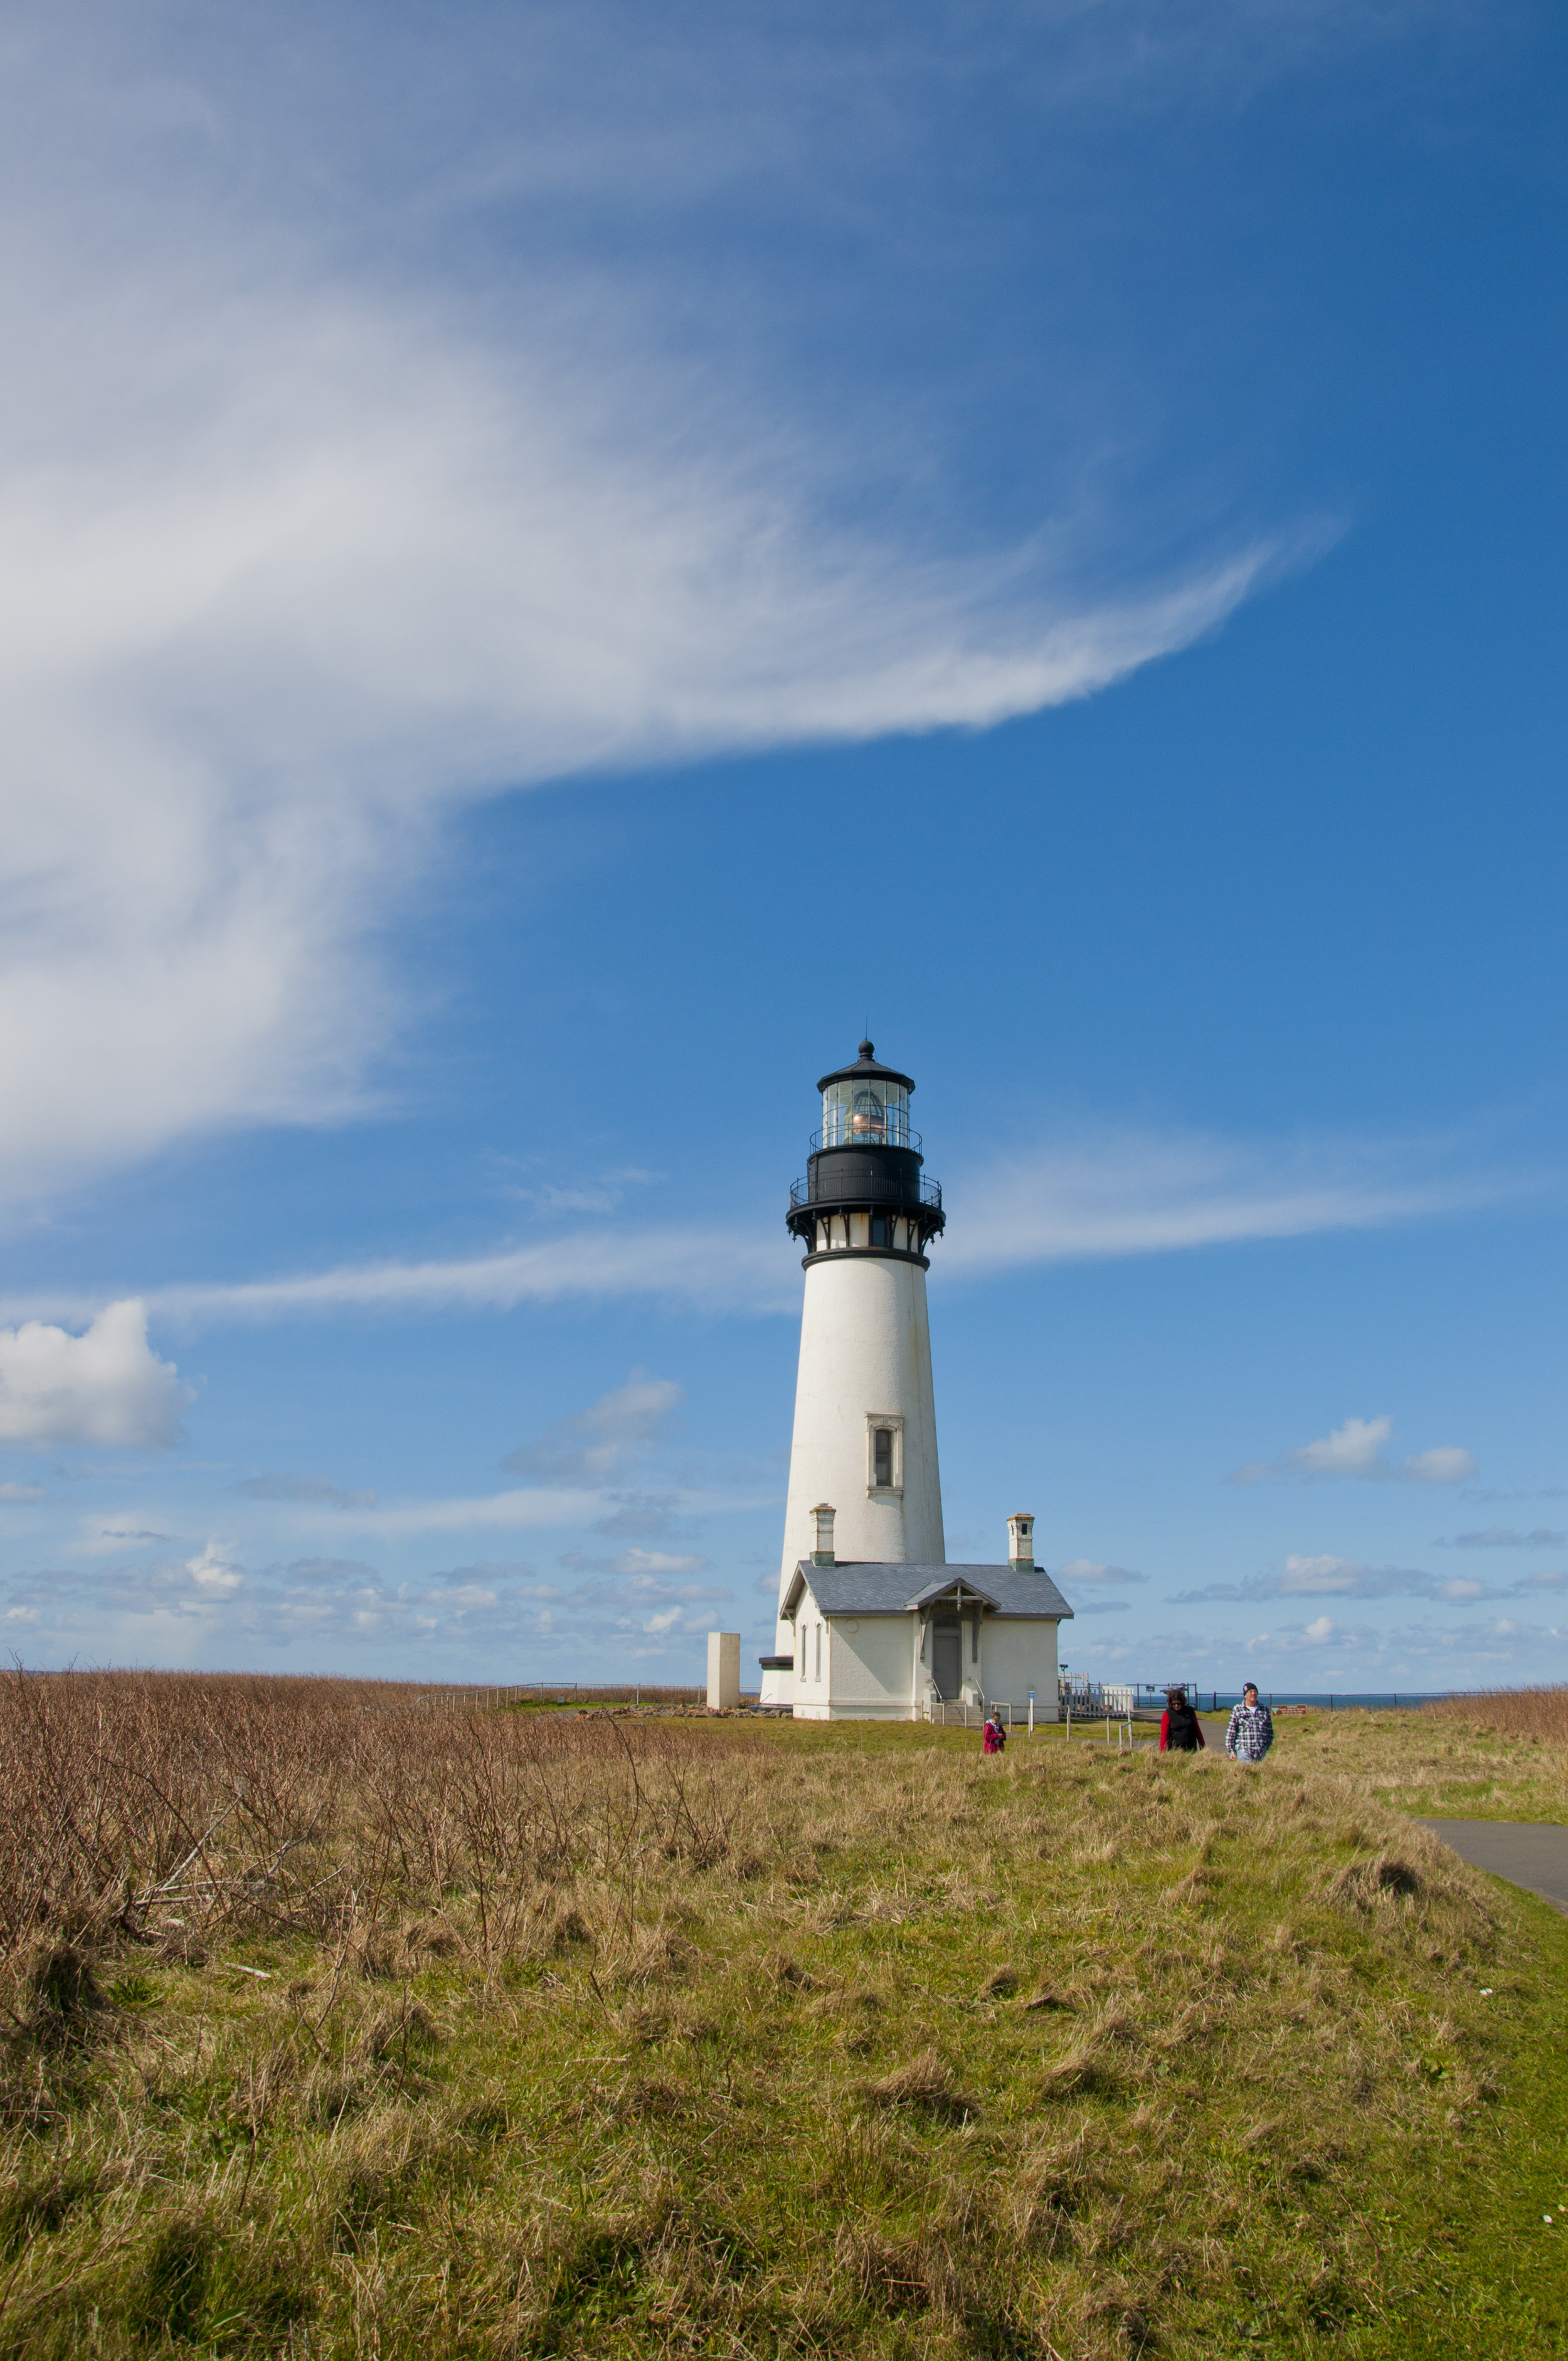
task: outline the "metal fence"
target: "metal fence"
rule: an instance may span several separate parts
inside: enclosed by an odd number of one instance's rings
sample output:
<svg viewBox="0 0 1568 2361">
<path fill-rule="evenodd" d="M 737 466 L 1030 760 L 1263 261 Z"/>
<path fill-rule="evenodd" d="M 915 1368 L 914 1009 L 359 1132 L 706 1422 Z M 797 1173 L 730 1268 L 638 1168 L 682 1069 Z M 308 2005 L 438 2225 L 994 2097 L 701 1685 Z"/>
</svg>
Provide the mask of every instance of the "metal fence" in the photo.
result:
<svg viewBox="0 0 1568 2361">
<path fill-rule="evenodd" d="M 1014 1726 L 1013 1708 L 1008 1701 L 983 1701 L 978 1704 L 927 1698 L 925 1704 L 925 1719 L 938 1726 L 981 1729 L 988 1716 L 1000 1719 L 1010 1731 Z"/>
</svg>

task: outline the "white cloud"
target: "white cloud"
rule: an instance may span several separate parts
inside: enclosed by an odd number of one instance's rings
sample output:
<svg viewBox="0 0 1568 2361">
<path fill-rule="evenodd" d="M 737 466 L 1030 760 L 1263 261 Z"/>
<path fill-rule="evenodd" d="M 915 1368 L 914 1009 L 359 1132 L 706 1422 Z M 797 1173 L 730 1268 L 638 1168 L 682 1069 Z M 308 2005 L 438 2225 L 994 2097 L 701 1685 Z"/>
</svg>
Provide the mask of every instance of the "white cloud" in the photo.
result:
<svg viewBox="0 0 1568 2361">
<path fill-rule="evenodd" d="M 1329 1139 L 1267 1142 L 1105 1128 L 1083 1130 L 946 1180 L 945 1198 L 962 1216 L 939 1249 L 944 1268 L 961 1271 L 1168 1252 L 1380 1226 L 1479 1205 L 1519 1186 L 1497 1175 L 1458 1170 L 1452 1148 Z"/>
<path fill-rule="evenodd" d="M 107 1305 L 81 1336 L 36 1321 L 0 1332 L 0 1442 L 14 1445 L 82 1444 L 148 1448 L 172 1444 L 181 1412 L 195 1397 L 181 1381 L 174 1365 L 159 1360 L 148 1345 L 146 1308 L 140 1301 L 127 1300 Z"/>
<path fill-rule="evenodd" d="M 1398 1479 L 1410 1482 L 1443 1485 L 1466 1481 L 1478 1473 L 1478 1463 L 1469 1450 L 1455 1446 L 1440 1446 L 1411 1455 L 1395 1471 Z"/>
<path fill-rule="evenodd" d="M 1262 1573 L 1237 1582 L 1218 1582 L 1179 1595 L 1175 1603 L 1198 1603 L 1223 1600 L 1256 1600 L 1277 1598 L 1323 1596 L 1367 1598 L 1403 1596 L 1421 1597 L 1452 1604 L 1463 1604 L 1498 1595 L 1478 1581 L 1465 1577 L 1437 1577 L 1420 1569 L 1388 1566 L 1376 1567 L 1332 1554 L 1306 1555 L 1289 1554 L 1278 1570 Z"/>
<path fill-rule="evenodd" d="M 1309 1479 L 1351 1477 L 1372 1481 L 1442 1485 L 1464 1482 L 1478 1473 L 1478 1463 L 1468 1450 L 1456 1446 L 1432 1447 L 1396 1463 L 1384 1449 L 1393 1434 L 1393 1421 L 1385 1414 L 1367 1420 L 1352 1416 L 1327 1436 L 1285 1452 L 1277 1461 L 1249 1463 L 1234 1471 L 1229 1479 L 1233 1484 L 1248 1485 L 1294 1477 Z"/>
<path fill-rule="evenodd" d="M 200 1554 L 187 1561 L 186 1569 L 199 1592 L 225 1596 L 239 1588 L 245 1578 L 244 1570 L 236 1564 L 232 1550 L 224 1543 L 210 1539 Z"/>
<path fill-rule="evenodd" d="M 12 1504 L 28 1504 L 46 1498 L 41 1486 L 14 1482 L 0 1483 L 0 1503 Z"/>
<path fill-rule="evenodd" d="M 1440 1538 L 1434 1546 L 1491 1549 L 1501 1547 L 1559 1547 L 1568 1542 L 1568 1536 L 1562 1530 L 1537 1528 L 1527 1531 L 1494 1527 L 1461 1533 L 1451 1540 Z"/>
<path fill-rule="evenodd" d="M 625 1385 L 609 1393 L 587 1410 L 558 1422 L 540 1442 L 518 1446 L 501 1464 L 508 1472 L 558 1483 L 608 1483 L 642 1457 L 684 1400 L 683 1389 L 675 1380 L 651 1378 L 645 1369 L 634 1368 Z"/>
<path fill-rule="evenodd" d="M 327 1504 L 325 1510 L 333 1532 L 347 1530 L 391 1538 L 405 1538 L 429 1532 L 590 1526 L 597 1532 L 615 1537 L 643 1540 L 668 1532 L 678 1519 L 774 1505 L 774 1496 L 726 1495 L 689 1488 L 650 1497 L 569 1486 L 518 1487 L 496 1493 L 409 1501 L 364 1509 Z M 293 1520 L 297 1527 L 311 1522 L 304 1508 Z"/>
<path fill-rule="evenodd" d="M 626 1576 L 662 1576 L 696 1574 L 708 1570 L 709 1559 L 700 1554 L 682 1554 L 631 1547 L 612 1557 L 595 1557 L 571 1552 L 563 1556 L 561 1564 L 576 1571 Z"/>
<path fill-rule="evenodd" d="M 1099 1587 L 1145 1584 L 1148 1579 L 1143 1574 L 1113 1565 L 1076 1558 L 1054 1569 L 1053 1575 L 1059 1584 Z"/>
<path fill-rule="evenodd" d="M 586 1522 L 603 1506 L 603 1495 L 588 1490 L 539 1488 L 512 1489 L 501 1493 L 418 1501 L 368 1510 L 334 1510 L 333 1523 L 390 1538 L 444 1532 L 536 1529 Z"/>
<path fill-rule="evenodd" d="M 180 1284 L 148 1291 L 148 1302 L 174 1321 L 287 1317 L 346 1311 L 419 1312 L 455 1310 L 507 1310 L 527 1301 L 659 1297 L 707 1310 L 790 1311 L 798 1307 L 801 1273 L 780 1232 L 752 1231 L 716 1228 L 585 1231 L 470 1258 L 340 1266 L 323 1272 L 226 1284 Z"/>
<path fill-rule="evenodd" d="M 375 1508 L 378 1496 L 373 1488 L 350 1489 L 336 1485 L 324 1476 L 276 1473 L 244 1480 L 236 1488 L 247 1496 L 256 1499 L 327 1504 L 345 1508 Z"/>
<path fill-rule="evenodd" d="M 1332 1638 L 1336 1627 L 1326 1614 L 1320 1617 L 1304 1628 L 1303 1637 L 1313 1645 L 1325 1645 Z"/>
<path fill-rule="evenodd" d="M 1337 1476 L 1376 1474 L 1383 1464 L 1382 1450 L 1393 1432 L 1392 1420 L 1385 1415 L 1367 1421 L 1352 1417 L 1324 1438 L 1286 1453 L 1283 1465 L 1297 1473 Z"/>
<path fill-rule="evenodd" d="M 101 1659 L 279 1663 L 301 1650 L 362 1672 L 370 1661 L 407 1677 L 412 1656 L 418 1676 L 497 1678 L 495 1650 L 504 1642 L 508 1668 L 542 1663 L 541 1652 L 565 1648 L 567 1675 L 579 1673 L 585 1650 L 620 1646 L 629 1656 L 676 1653 L 707 1626 L 698 1602 L 723 1595 L 642 1572 L 615 1585 L 588 1582 L 571 1594 L 522 1564 L 474 1562 L 410 1581 L 389 1581 L 372 1565 L 334 1555 L 297 1558 L 283 1565 L 245 1566 L 225 1542 L 214 1538 L 193 1556 L 0 1578 L 1 1614 L 30 1648 L 66 1662 L 86 1645 Z M 696 1677 L 695 1656 L 685 1676 Z"/>
<path fill-rule="evenodd" d="M 768 323 L 798 299 L 754 267 L 742 307 L 709 289 L 700 237 L 644 248 L 642 232 L 675 181 L 718 206 L 762 174 L 784 218 L 822 203 L 821 175 L 778 169 L 815 115 L 806 84 L 912 132 L 923 103 L 870 70 L 847 80 L 826 47 L 716 104 L 715 77 L 755 71 L 751 44 L 683 47 L 620 20 L 592 65 L 563 21 L 531 26 L 506 63 L 516 115 L 491 115 L 480 53 L 449 33 L 377 108 L 365 86 L 383 68 L 381 27 L 317 42 L 310 106 L 243 35 L 123 47 L 104 12 L 35 9 L 7 56 L 0 187 L 11 227 L 0 265 L 9 336 L 0 413 L 0 775 L 7 783 L 0 870 L 7 917 L 0 960 L 0 1187 L 13 1200 L 215 1126 L 335 1115 L 362 1103 L 366 1060 L 398 1022 L 397 991 L 367 946 L 398 897 L 427 878 L 446 818 L 461 801 L 589 771 L 731 750 L 992 722 L 1095 691 L 1219 625 L 1301 535 L 1216 535 L 1202 551 L 1109 522 L 1107 499 L 1043 487 L 1012 538 L 918 514 L 906 485 L 931 459 L 912 414 L 907 470 L 891 457 L 886 400 L 825 401 L 814 370 L 782 371 Z M 614 231 L 587 256 L 549 235 L 569 181 L 573 204 L 636 228 L 637 267 L 617 266 Z M 905 239 L 895 187 L 868 185 L 850 200 L 876 239 Z M 795 115 L 786 137 L 738 139 L 735 104 Z M 415 110 L 422 139 L 384 153 L 382 121 Z M 649 71 L 600 71 L 629 40 Z M 512 226 L 503 266 L 493 222 L 502 192 Z M 926 101 L 948 73 L 927 53 Z"/>
<path fill-rule="evenodd" d="M 1342 1177 L 1349 1155 L 1341 1142 L 1285 1147 L 1208 1140 L 1198 1150 L 1185 1135 L 1097 1134 L 1093 1151 L 1052 1149 L 1023 1164 L 980 1169 L 946 1190 L 955 1225 L 934 1249 L 936 1272 L 983 1276 L 1054 1261 L 1169 1252 L 1415 1219 L 1477 1205 L 1518 1190 L 1519 1180 L 1455 1175 L 1441 1148 L 1398 1184 L 1387 1175 L 1413 1151 L 1364 1148 L 1360 1184 Z M 359 1312 L 399 1315 L 509 1310 L 528 1302 L 652 1299 L 707 1312 L 797 1314 L 802 1283 L 797 1259 L 775 1222 L 750 1226 L 587 1227 L 467 1257 L 380 1261 L 247 1279 L 177 1281 L 141 1290 L 149 1312 L 179 1325 Z M 1238 1469 L 1233 1482 L 1273 1480 L 1284 1473 L 1357 1473 L 1408 1481 L 1456 1483 L 1475 1469 L 1469 1455 L 1446 1446 L 1416 1455 L 1401 1466 L 1378 1461 L 1368 1437 L 1392 1431 L 1387 1421 L 1352 1419 L 1332 1435 L 1276 1461 Z M 103 1298 L 59 1290 L 0 1301 L 0 1312 L 90 1319 Z M 1277 1176 L 1294 1159 L 1299 1184 L 1251 1193 L 1237 1178 L 1255 1170 Z M 563 1427 L 529 1451 L 582 1448 Z M 1317 1165 L 1325 1178 L 1316 1189 L 1300 1177 Z"/>
</svg>

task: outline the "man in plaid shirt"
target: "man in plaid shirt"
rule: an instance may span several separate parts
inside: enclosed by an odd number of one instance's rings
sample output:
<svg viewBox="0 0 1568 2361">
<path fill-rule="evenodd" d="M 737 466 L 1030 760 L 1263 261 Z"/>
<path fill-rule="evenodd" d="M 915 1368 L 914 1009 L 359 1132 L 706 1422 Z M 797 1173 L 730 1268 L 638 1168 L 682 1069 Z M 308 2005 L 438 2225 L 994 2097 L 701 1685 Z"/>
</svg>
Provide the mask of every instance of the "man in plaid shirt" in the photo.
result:
<svg viewBox="0 0 1568 2361">
<path fill-rule="evenodd" d="M 1233 1708 L 1225 1742 L 1227 1757 L 1245 1762 L 1261 1762 L 1275 1742 L 1272 1717 L 1268 1708 L 1261 1705 L 1256 1686 L 1250 1683 L 1245 1686 L 1243 1701 Z"/>
</svg>

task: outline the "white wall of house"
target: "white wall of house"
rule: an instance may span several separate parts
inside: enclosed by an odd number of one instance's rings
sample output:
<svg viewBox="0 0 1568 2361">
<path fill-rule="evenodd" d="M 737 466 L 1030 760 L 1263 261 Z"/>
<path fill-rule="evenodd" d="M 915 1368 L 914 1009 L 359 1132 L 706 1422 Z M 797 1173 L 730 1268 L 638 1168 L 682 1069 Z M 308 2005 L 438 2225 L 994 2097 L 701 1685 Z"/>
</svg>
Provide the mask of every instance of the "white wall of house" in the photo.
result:
<svg viewBox="0 0 1568 2361">
<path fill-rule="evenodd" d="M 793 1649 L 795 1666 L 793 1677 L 794 1713 L 796 1719 L 825 1718 L 828 1690 L 826 1675 L 830 1666 L 830 1653 L 824 1623 L 815 1600 L 808 1594 L 799 1604 L 792 1625 L 781 1623 L 781 1631 L 790 1634 L 786 1644 Z"/>
<path fill-rule="evenodd" d="M 825 1618 L 808 1589 L 788 1631 L 795 1657 L 794 1715 L 799 1719 L 914 1719 L 922 1711 L 928 1667 L 918 1658 L 920 1619 L 914 1615 Z M 1008 1701 L 1016 1721 L 1026 1718 L 1028 1687 L 1036 1689 L 1036 1720 L 1057 1719 L 1058 1626 L 1052 1620 L 988 1618 L 981 1621 L 979 1671 L 971 1656 L 967 1620 L 964 1642 L 964 1678 L 978 1677 L 987 1703 Z"/>
<path fill-rule="evenodd" d="M 1055 1620 L 987 1617 L 981 1631 L 981 1684 L 988 1704 L 1005 1701 L 1011 1705 L 1015 1721 L 1026 1718 L 1028 1689 L 1036 1689 L 1036 1721 L 1058 1719 L 1058 1626 Z"/>
<path fill-rule="evenodd" d="M 879 1616 L 861 1618 L 835 1618 L 830 1627 L 832 1653 L 831 1713 L 852 1718 L 909 1719 L 912 1707 L 911 1617 Z"/>
</svg>

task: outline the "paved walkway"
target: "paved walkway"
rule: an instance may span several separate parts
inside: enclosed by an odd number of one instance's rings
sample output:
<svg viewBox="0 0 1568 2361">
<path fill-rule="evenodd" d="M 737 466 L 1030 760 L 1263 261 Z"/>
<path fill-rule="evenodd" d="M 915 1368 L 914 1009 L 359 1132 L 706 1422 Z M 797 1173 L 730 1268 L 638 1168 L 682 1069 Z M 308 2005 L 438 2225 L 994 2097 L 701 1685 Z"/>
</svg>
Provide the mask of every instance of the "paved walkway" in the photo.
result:
<svg viewBox="0 0 1568 2361">
<path fill-rule="evenodd" d="M 1568 1825 L 1439 1818 L 1422 1818 L 1417 1823 L 1430 1830 L 1469 1863 L 1530 1890 L 1568 1916 Z"/>
</svg>

